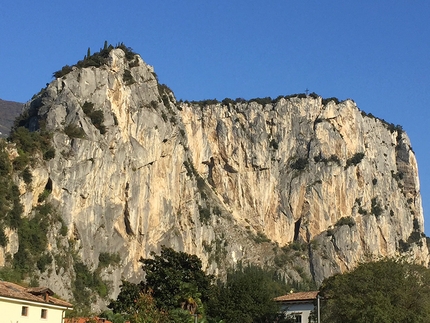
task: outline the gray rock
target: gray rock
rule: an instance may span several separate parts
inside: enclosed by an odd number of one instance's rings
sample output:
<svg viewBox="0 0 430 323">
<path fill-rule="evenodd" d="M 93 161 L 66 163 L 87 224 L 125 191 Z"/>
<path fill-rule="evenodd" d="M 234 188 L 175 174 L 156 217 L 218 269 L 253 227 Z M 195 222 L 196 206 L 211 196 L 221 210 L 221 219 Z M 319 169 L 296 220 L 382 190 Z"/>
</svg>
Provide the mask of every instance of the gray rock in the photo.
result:
<svg viewBox="0 0 430 323">
<path fill-rule="evenodd" d="M 363 115 L 352 100 L 323 104 L 321 97 L 285 98 L 263 106 L 257 103 L 216 104 L 200 107 L 195 104 L 177 103 L 172 93 L 157 83 L 152 69 L 138 57 L 138 66 L 131 67 L 120 48 L 110 52 L 110 65 L 99 68 L 76 68 L 67 75 L 52 82 L 44 92 L 44 98 L 38 97 L 26 106 L 34 111 L 34 120 L 46 120 L 46 128 L 54 133 L 53 140 L 57 153 L 53 160 L 39 165 L 40 175 L 25 201 L 28 212 L 37 204 L 37 197 L 49 180 L 52 184 L 51 202 L 55 204 L 68 228 L 67 238 L 74 243 L 68 246 L 93 270 L 97 269 L 99 253 L 120 253 L 121 264 L 103 271 L 103 277 L 113 283 L 109 297 L 116 297 L 121 277 L 134 281 L 141 280 L 143 275 L 139 261 L 164 244 L 200 256 L 207 271 L 222 276 L 226 268 L 240 261 L 258 264 L 272 264 L 289 279 L 303 281 L 312 279 L 319 283 L 330 275 L 353 268 L 360 262 L 380 257 L 406 255 L 417 263 L 428 264 L 428 252 L 424 237 L 410 244 L 409 250 L 403 253 L 398 244 L 405 243 L 414 231 L 423 232 L 423 218 L 416 160 L 407 135 L 399 130 L 393 130 L 381 120 Z M 63 297 L 70 298 L 70 282 L 74 275 L 73 268 L 55 264 L 57 274 L 43 275 L 44 283 L 55 286 L 54 290 Z M 97 129 L 82 109 L 85 102 L 93 102 L 94 110 L 103 112 L 105 133 Z M 51 253 L 61 255 L 66 245 L 57 244 L 53 231 Z M 65 135 L 67 128 L 74 127 L 82 133 L 81 138 Z M 337 225 L 339 219 L 352 217 L 354 225 Z M 135 82 L 128 85 L 122 78 L 128 69 Z"/>
</svg>

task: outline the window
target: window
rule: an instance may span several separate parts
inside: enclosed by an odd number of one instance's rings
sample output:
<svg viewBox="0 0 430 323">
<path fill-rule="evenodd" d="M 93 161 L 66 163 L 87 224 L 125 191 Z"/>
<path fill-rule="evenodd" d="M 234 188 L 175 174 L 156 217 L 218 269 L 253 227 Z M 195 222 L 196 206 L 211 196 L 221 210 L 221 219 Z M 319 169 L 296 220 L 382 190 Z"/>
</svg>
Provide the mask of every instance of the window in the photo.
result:
<svg viewBox="0 0 430 323">
<path fill-rule="evenodd" d="M 294 322 L 297 323 L 302 323 L 302 315 L 300 314 L 294 314 L 294 320 L 295 318 Z"/>
<path fill-rule="evenodd" d="M 24 316 L 28 316 L 28 307 L 26 306 L 22 306 L 21 315 Z"/>
<path fill-rule="evenodd" d="M 46 319 L 47 317 L 47 309 L 41 309 L 41 318 Z"/>
</svg>

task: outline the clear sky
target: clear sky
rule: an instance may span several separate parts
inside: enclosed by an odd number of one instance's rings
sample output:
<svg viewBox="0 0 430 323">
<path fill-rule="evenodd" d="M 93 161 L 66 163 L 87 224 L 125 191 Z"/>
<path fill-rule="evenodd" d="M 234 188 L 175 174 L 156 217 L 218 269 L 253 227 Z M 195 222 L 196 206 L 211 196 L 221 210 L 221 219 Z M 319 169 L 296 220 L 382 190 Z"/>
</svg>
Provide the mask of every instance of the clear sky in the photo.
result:
<svg viewBox="0 0 430 323">
<path fill-rule="evenodd" d="M 141 55 L 146 62 L 154 67 L 160 81 L 171 88 L 178 99 L 189 100 L 266 97 L 302 93 L 307 89 L 324 97 L 352 98 L 361 109 L 391 123 L 402 125 L 410 137 L 418 161 L 427 235 L 430 233 L 430 105 L 425 96 L 430 91 L 430 0 L 363 0 L 359 1 L 341 0 L 230 0 L 206 1 L 198 0 L 129 1 L 94 0 L 54 1 L 16 1 L 3 1 L 0 16 L 0 99 L 25 102 L 52 80 L 52 73 L 83 58 L 89 46 L 93 53 L 101 48 L 105 40 L 115 45 L 121 41 Z"/>
</svg>

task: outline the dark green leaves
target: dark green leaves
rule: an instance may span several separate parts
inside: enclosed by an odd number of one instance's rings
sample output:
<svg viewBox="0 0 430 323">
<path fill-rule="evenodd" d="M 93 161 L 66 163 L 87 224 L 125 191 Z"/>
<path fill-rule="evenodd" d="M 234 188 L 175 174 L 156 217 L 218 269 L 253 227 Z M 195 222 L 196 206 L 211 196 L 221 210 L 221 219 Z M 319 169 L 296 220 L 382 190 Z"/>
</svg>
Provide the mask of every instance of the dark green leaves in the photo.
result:
<svg viewBox="0 0 430 323">
<path fill-rule="evenodd" d="M 419 322 L 430 322 L 430 273 L 427 268 L 390 259 L 386 259 L 376 262 L 363 264 L 351 272 L 333 276 L 325 280 L 321 288 L 321 293 L 325 299 L 322 309 L 323 321 L 335 323 L 353 323 L 384 322 L 388 323 Z"/>
<path fill-rule="evenodd" d="M 184 301 L 191 297 L 194 299 L 198 298 L 202 301 L 206 301 L 209 297 L 210 289 L 210 285 L 212 277 L 205 274 L 202 270 L 202 264 L 200 259 L 195 255 L 191 255 L 184 252 L 178 252 L 170 248 L 162 246 L 160 255 L 151 252 L 153 259 L 142 259 L 143 266 L 142 267 L 146 275 L 146 286 L 153 290 L 153 295 L 156 300 L 158 307 L 167 310 L 181 307 Z"/>
</svg>

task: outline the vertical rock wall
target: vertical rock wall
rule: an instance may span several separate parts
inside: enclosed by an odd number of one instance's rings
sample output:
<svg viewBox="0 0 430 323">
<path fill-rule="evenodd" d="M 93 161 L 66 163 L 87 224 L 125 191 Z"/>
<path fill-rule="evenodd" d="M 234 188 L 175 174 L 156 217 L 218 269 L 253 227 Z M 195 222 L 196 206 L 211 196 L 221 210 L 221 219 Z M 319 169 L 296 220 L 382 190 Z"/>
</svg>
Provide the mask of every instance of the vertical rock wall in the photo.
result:
<svg viewBox="0 0 430 323">
<path fill-rule="evenodd" d="M 111 296 L 117 293 L 121 277 L 132 280 L 143 279 L 139 259 L 164 244 L 200 256 L 209 272 L 222 275 L 226 268 L 240 261 L 272 265 L 293 280 L 314 279 L 318 284 L 329 275 L 352 268 L 360 262 L 378 257 L 406 255 L 418 263 L 428 264 L 428 251 L 423 234 L 423 218 L 416 160 L 407 135 L 399 128 L 362 113 L 351 100 L 326 102 L 316 96 L 280 98 L 271 102 L 235 102 L 211 104 L 177 103 L 170 89 L 159 84 L 152 69 L 137 56 L 133 61 L 128 60 L 121 49 L 110 51 L 109 63 L 101 67 L 75 68 L 68 74 L 55 80 L 28 105 L 35 131 L 42 121 L 52 133 L 56 156 L 48 162 L 42 162 L 32 170 L 35 180 L 31 190 L 22 189 L 26 215 L 39 203 L 38 196 L 48 186 L 53 190 L 48 200 L 55 205 L 68 229 L 66 238 L 61 240 L 54 229 L 51 234 L 50 253 L 69 257 L 64 250 L 73 250 L 93 271 L 98 267 L 99 253 L 119 253 L 122 263 L 102 270 L 103 277 L 112 282 Z M 56 286 L 56 292 L 69 299 L 73 270 L 53 258 L 52 273 L 40 273 L 43 283 Z M 90 102 L 96 111 L 103 111 L 105 131 L 98 130 L 82 108 Z M 70 129 L 81 131 L 80 136 L 70 135 Z"/>
</svg>

